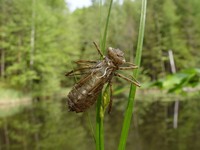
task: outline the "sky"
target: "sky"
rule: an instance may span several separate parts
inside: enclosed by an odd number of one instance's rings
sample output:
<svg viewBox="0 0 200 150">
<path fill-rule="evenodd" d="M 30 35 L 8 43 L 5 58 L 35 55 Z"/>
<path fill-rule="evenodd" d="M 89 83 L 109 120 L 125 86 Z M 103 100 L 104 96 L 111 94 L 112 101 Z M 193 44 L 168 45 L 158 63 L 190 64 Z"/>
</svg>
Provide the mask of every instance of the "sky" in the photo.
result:
<svg viewBox="0 0 200 150">
<path fill-rule="evenodd" d="M 74 11 L 76 8 L 80 8 L 90 6 L 91 4 L 91 0 L 66 0 L 67 3 L 70 10 L 70 11 Z"/>
<path fill-rule="evenodd" d="M 75 10 L 77 8 L 87 7 L 91 5 L 91 0 L 64 0 L 66 1 L 71 12 Z M 119 0 L 119 1 L 122 5 L 123 0 Z"/>
</svg>

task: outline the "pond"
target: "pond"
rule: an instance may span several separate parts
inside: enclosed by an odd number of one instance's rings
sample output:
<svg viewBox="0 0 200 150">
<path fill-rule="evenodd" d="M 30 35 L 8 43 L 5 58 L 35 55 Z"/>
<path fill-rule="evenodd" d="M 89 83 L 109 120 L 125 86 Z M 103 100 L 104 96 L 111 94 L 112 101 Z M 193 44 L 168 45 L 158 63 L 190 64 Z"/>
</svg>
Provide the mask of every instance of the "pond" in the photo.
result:
<svg viewBox="0 0 200 150">
<path fill-rule="evenodd" d="M 35 102 L 12 115 L 5 116 L 0 118 L 0 150 L 36 150 L 53 150 L 57 149 L 62 150 L 89 150 L 88 149 L 95 150 L 94 132 L 96 130 L 91 128 L 92 125 L 95 129 L 95 110 L 94 106 L 88 113 L 83 113 L 77 114 L 72 112 L 68 112 L 66 108 L 66 104 L 65 100 L 47 100 L 43 101 L 39 101 Z M 199 118 L 200 110 L 200 105 L 198 97 L 191 100 L 180 101 L 179 106 L 178 129 L 173 129 L 174 106 L 174 102 L 170 101 L 164 101 L 158 100 L 151 102 L 142 101 L 140 100 L 135 102 L 135 110 L 132 121 L 126 148 L 128 150 L 196 150 L 200 149 L 200 116 Z M 105 150 L 113 150 L 117 149 L 124 115 L 123 107 L 119 107 L 121 102 L 116 102 L 110 115 L 107 114 L 105 118 Z"/>
</svg>

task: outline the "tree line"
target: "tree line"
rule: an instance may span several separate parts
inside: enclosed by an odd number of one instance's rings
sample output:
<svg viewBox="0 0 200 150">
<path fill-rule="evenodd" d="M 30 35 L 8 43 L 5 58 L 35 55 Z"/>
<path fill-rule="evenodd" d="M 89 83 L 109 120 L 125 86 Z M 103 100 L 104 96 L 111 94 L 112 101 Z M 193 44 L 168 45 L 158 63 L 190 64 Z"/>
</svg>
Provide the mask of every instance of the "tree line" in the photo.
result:
<svg viewBox="0 0 200 150">
<path fill-rule="evenodd" d="M 50 96 L 64 87 L 68 86 L 72 83 L 71 79 L 67 79 L 64 75 L 66 71 L 73 69 L 71 61 L 79 59 L 97 59 L 99 58 L 92 43 L 94 41 L 99 42 L 104 29 L 104 25 L 107 9 L 108 11 L 109 0 L 106 0 L 100 9 L 98 0 L 92 0 L 92 5 L 89 7 L 78 9 L 73 12 L 69 11 L 67 3 L 63 0 L 45 0 L 41 1 L 33 0 L 0 0 L 0 67 L 1 83 L 7 86 L 26 92 L 33 91 L 34 96 Z M 200 1 L 196 0 L 186 1 L 188 0 L 150 0 L 147 6 L 147 16 L 141 69 L 143 78 L 153 81 L 170 73 L 170 67 L 168 57 L 168 50 L 172 50 L 174 54 L 177 70 L 181 70 L 187 68 L 196 68 L 200 62 L 199 57 L 200 41 Z M 124 0 L 123 5 L 116 1 L 113 3 L 110 22 L 108 31 L 107 46 L 110 46 L 122 49 L 125 53 L 127 61 L 133 61 L 137 42 L 137 37 L 139 24 L 141 0 Z"/>
</svg>

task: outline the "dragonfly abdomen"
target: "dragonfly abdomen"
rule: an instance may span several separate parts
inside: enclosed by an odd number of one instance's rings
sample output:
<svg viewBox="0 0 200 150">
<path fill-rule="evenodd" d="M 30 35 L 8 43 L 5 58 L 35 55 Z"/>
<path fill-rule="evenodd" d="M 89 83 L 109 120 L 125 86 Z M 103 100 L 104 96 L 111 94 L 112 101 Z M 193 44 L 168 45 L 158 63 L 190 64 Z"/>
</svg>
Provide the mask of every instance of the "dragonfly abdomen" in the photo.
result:
<svg viewBox="0 0 200 150">
<path fill-rule="evenodd" d="M 85 81 L 84 84 L 81 85 L 78 83 L 82 81 L 80 81 L 76 84 L 78 85 L 73 87 L 73 88 L 68 95 L 68 102 L 69 110 L 71 111 L 82 112 L 86 110 L 88 108 L 95 103 L 96 100 L 98 95 L 103 87 L 108 78 L 100 77 L 100 74 L 102 77 L 102 73 L 100 72 L 93 74 L 90 78 L 90 79 Z"/>
</svg>

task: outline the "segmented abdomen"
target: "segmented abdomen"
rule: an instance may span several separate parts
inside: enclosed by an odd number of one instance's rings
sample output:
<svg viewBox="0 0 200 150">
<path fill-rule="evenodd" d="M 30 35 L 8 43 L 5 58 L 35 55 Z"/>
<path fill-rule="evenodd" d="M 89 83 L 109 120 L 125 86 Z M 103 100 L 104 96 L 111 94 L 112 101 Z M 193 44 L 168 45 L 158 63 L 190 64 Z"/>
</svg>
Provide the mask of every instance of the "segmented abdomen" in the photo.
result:
<svg viewBox="0 0 200 150">
<path fill-rule="evenodd" d="M 86 110 L 88 108 L 95 103 L 96 100 L 98 95 L 102 89 L 105 83 L 110 79 L 112 71 L 107 69 L 109 68 L 105 66 L 105 67 L 99 69 L 94 71 L 93 72 L 82 79 L 76 84 L 75 85 L 69 93 L 68 96 L 68 106 L 70 111 L 82 112 Z"/>
</svg>

